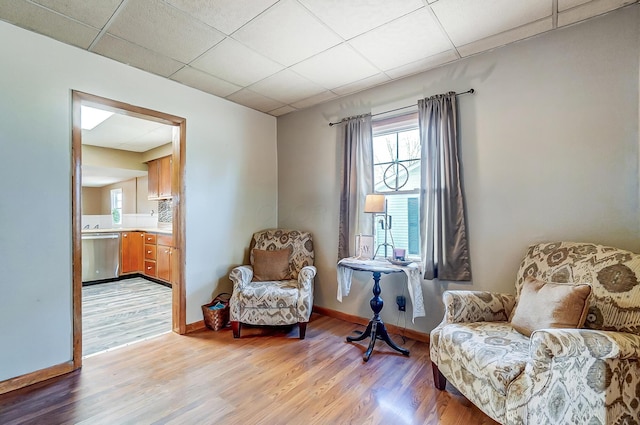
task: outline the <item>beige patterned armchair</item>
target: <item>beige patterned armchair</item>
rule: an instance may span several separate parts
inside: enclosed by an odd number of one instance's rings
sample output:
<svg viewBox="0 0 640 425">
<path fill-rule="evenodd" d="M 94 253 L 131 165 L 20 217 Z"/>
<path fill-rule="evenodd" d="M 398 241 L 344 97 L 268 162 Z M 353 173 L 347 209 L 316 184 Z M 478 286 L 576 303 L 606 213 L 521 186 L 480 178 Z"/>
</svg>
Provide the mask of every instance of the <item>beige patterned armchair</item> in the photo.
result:
<svg viewBox="0 0 640 425">
<path fill-rule="evenodd" d="M 271 326 L 299 324 L 300 339 L 304 339 L 313 304 L 313 286 L 316 269 L 313 265 L 314 261 L 314 250 L 312 236 L 309 232 L 279 229 L 271 229 L 254 233 L 249 248 L 251 265 L 240 266 L 233 269 L 229 276 L 233 284 L 233 292 L 230 302 L 230 318 L 234 338 L 240 338 L 241 323 L 256 325 L 267 325 Z"/>
<path fill-rule="evenodd" d="M 541 244 L 530 247 L 517 274 L 515 296 L 473 291 L 448 291 L 444 293 L 445 316 L 442 322 L 431 334 L 431 357 L 436 387 L 443 390 L 447 380 L 490 417 L 503 424 L 640 424 L 640 255 L 615 248 L 591 244 L 559 242 Z M 574 284 L 587 283 L 591 285 L 591 295 L 587 302 L 588 311 L 583 327 L 578 329 L 537 329 L 528 337 L 516 331 L 510 323 L 525 281 L 530 276 L 544 281 Z"/>
</svg>

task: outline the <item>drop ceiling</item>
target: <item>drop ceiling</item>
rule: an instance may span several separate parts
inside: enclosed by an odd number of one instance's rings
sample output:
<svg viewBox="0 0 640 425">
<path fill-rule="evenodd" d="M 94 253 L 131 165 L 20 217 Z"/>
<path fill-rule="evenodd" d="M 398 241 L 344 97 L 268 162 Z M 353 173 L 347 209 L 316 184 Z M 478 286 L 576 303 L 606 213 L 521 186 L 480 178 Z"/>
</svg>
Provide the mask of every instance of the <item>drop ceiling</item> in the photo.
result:
<svg viewBox="0 0 640 425">
<path fill-rule="evenodd" d="M 153 121 L 117 113 L 115 113 L 100 123 L 92 129 L 82 129 L 82 144 L 105 148 L 139 153 L 143 153 L 155 148 L 171 143 L 174 127 Z M 82 187 L 99 187 L 138 177 L 146 176 L 148 172 L 135 169 L 110 167 L 82 164 Z"/>
<path fill-rule="evenodd" d="M 135 152 L 145 152 L 155 148 L 172 142 L 173 127 L 169 125 L 163 124 L 157 122 L 116 113 L 91 130 L 82 130 L 82 144 Z"/>
<path fill-rule="evenodd" d="M 633 3 L 637 0 L 279 0 L 0 0 L 0 19 L 53 38 L 269 114 L 278 116 L 414 74 L 497 47 L 581 21 Z"/>
</svg>

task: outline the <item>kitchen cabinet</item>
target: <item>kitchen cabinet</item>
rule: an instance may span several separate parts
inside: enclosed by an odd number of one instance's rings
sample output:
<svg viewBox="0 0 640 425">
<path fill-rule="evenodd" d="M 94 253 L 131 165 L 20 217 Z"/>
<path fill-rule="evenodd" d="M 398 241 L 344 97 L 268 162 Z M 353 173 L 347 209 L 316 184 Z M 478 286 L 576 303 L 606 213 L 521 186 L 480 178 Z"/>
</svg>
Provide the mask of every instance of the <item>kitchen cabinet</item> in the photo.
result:
<svg viewBox="0 0 640 425">
<path fill-rule="evenodd" d="M 143 274 L 147 276 L 156 277 L 156 256 L 157 252 L 156 239 L 156 234 L 152 233 L 144 233 L 144 265 Z"/>
<path fill-rule="evenodd" d="M 121 274 L 140 273 L 148 277 L 161 280 L 168 283 L 173 283 L 177 282 L 178 276 L 178 251 L 173 245 L 173 239 L 172 235 L 168 234 L 144 232 L 122 232 L 122 262 Z"/>
<path fill-rule="evenodd" d="M 157 278 L 174 284 L 174 280 L 172 276 L 173 263 L 172 259 L 174 254 L 173 239 L 171 235 L 167 235 L 159 234 L 157 241 L 157 249 L 156 266 Z"/>
<path fill-rule="evenodd" d="M 144 232 L 122 232 L 122 246 L 121 251 L 122 255 L 121 268 L 121 274 L 141 272 L 143 270 L 144 262 L 143 252 L 144 240 Z"/>
<path fill-rule="evenodd" d="M 172 156 L 168 156 L 159 159 L 159 198 L 167 199 L 172 197 L 171 181 L 172 173 Z"/>
<path fill-rule="evenodd" d="M 148 162 L 148 199 L 152 200 L 163 199 L 170 199 L 172 196 L 171 185 L 172 163 L 172 156 L 168 156 L 153 160 Z"/>
<path fill-rule="evenodd" d="M 159 198 L 159 160 L 153 160 L 148 162 L 148 199 L 153 200 Z"/>
</svg>

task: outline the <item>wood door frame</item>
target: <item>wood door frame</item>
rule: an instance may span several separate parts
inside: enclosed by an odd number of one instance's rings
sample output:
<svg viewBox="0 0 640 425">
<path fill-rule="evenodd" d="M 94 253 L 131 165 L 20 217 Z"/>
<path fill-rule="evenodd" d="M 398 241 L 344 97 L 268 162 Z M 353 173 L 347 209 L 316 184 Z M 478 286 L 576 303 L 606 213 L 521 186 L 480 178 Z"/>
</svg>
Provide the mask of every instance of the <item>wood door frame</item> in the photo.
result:
<svg viewBox="0 0 640 425">
<path fill-rule="evenodd" d="M 94 106 L 121 114 L 154 121 L 179 128 L 179 137 L 173 139 L 172 189 L 173 235 L 173 244 L 178 256 L 179 272 L 177 282 L 172 285 L 172 330 L 179 334 L 186 334 L 186 301 L 184 260 L 185 256 L 185 216 L 184 212 L 185 200 L 184 180 L 186 133 L 186 119 L 157 111 L 74 90 L 72 94 L 72 243 L 73 265 L 73 366 L 75 370 L 82 366 L 82 303 L 81 220 L 82 209 L 81 204 L 81 168 L 82 154 L 81 105 Z"/>
</svg>

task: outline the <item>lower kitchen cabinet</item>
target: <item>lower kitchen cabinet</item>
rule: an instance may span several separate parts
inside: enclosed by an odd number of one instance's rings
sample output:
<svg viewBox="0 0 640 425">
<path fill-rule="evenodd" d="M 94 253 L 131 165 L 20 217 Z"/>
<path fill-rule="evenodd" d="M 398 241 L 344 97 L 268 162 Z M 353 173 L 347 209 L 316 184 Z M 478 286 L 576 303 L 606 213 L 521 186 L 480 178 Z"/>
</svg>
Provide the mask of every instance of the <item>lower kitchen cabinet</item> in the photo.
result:
<svg viewBox="0 0 640 425">
<path fill-rule="evenodd" d="M 173 240 L 172 235 L 151 233 L 147 232 L 137 232 L 122 232 L 122 266 L 120 274 L 141 273 L 146 276 L 158 279 L 169 283 L 173 283 L 177 281 L 178 272 L 177 249 L 173 247 Z"/>
<path fill-rule="evenodd" d="M 169 282 L 171 281 L 171 260 L 172 248 L 168 246 L 158 246 L 156 265 L 157 278 Z"/>
<path fill-rule="evenodd" d="M 172 260 L 174 248 L 172 247 L 173 243 L 173 239 L 171 235 L 159 234 L 157 240 L 157 251 L 156 264 L 157 278 L 169 282 L 173 283 L 172 274 Z"/>
<path fill-rule="evenodd" d="M 121 251 L 122 255 L 121 268 L 121 274 L 135 273 L 143 271 L 144 261 L 143 251 L 144 241 L 144 232 L 122 232 L 122 247 Z"/>
<path fill-rule="evenodd" d="M 156 263 L 155 261 L 151 261 L 145 260 L 144 269 L 144 275 L 151 277 L 157 277 L 156 274 Z"/>
<path fill-rule="evenodd" d="M 144 259 L 145 257 L 144 265 L 143 274 L 152 277 L 156 277 L 156 261 L 157 249 L 156 242 L 157 238 L 156 234 L 152 233 L 145 233 L 144 236 L 145 245 L 144 246 Z"/>
</svg>

